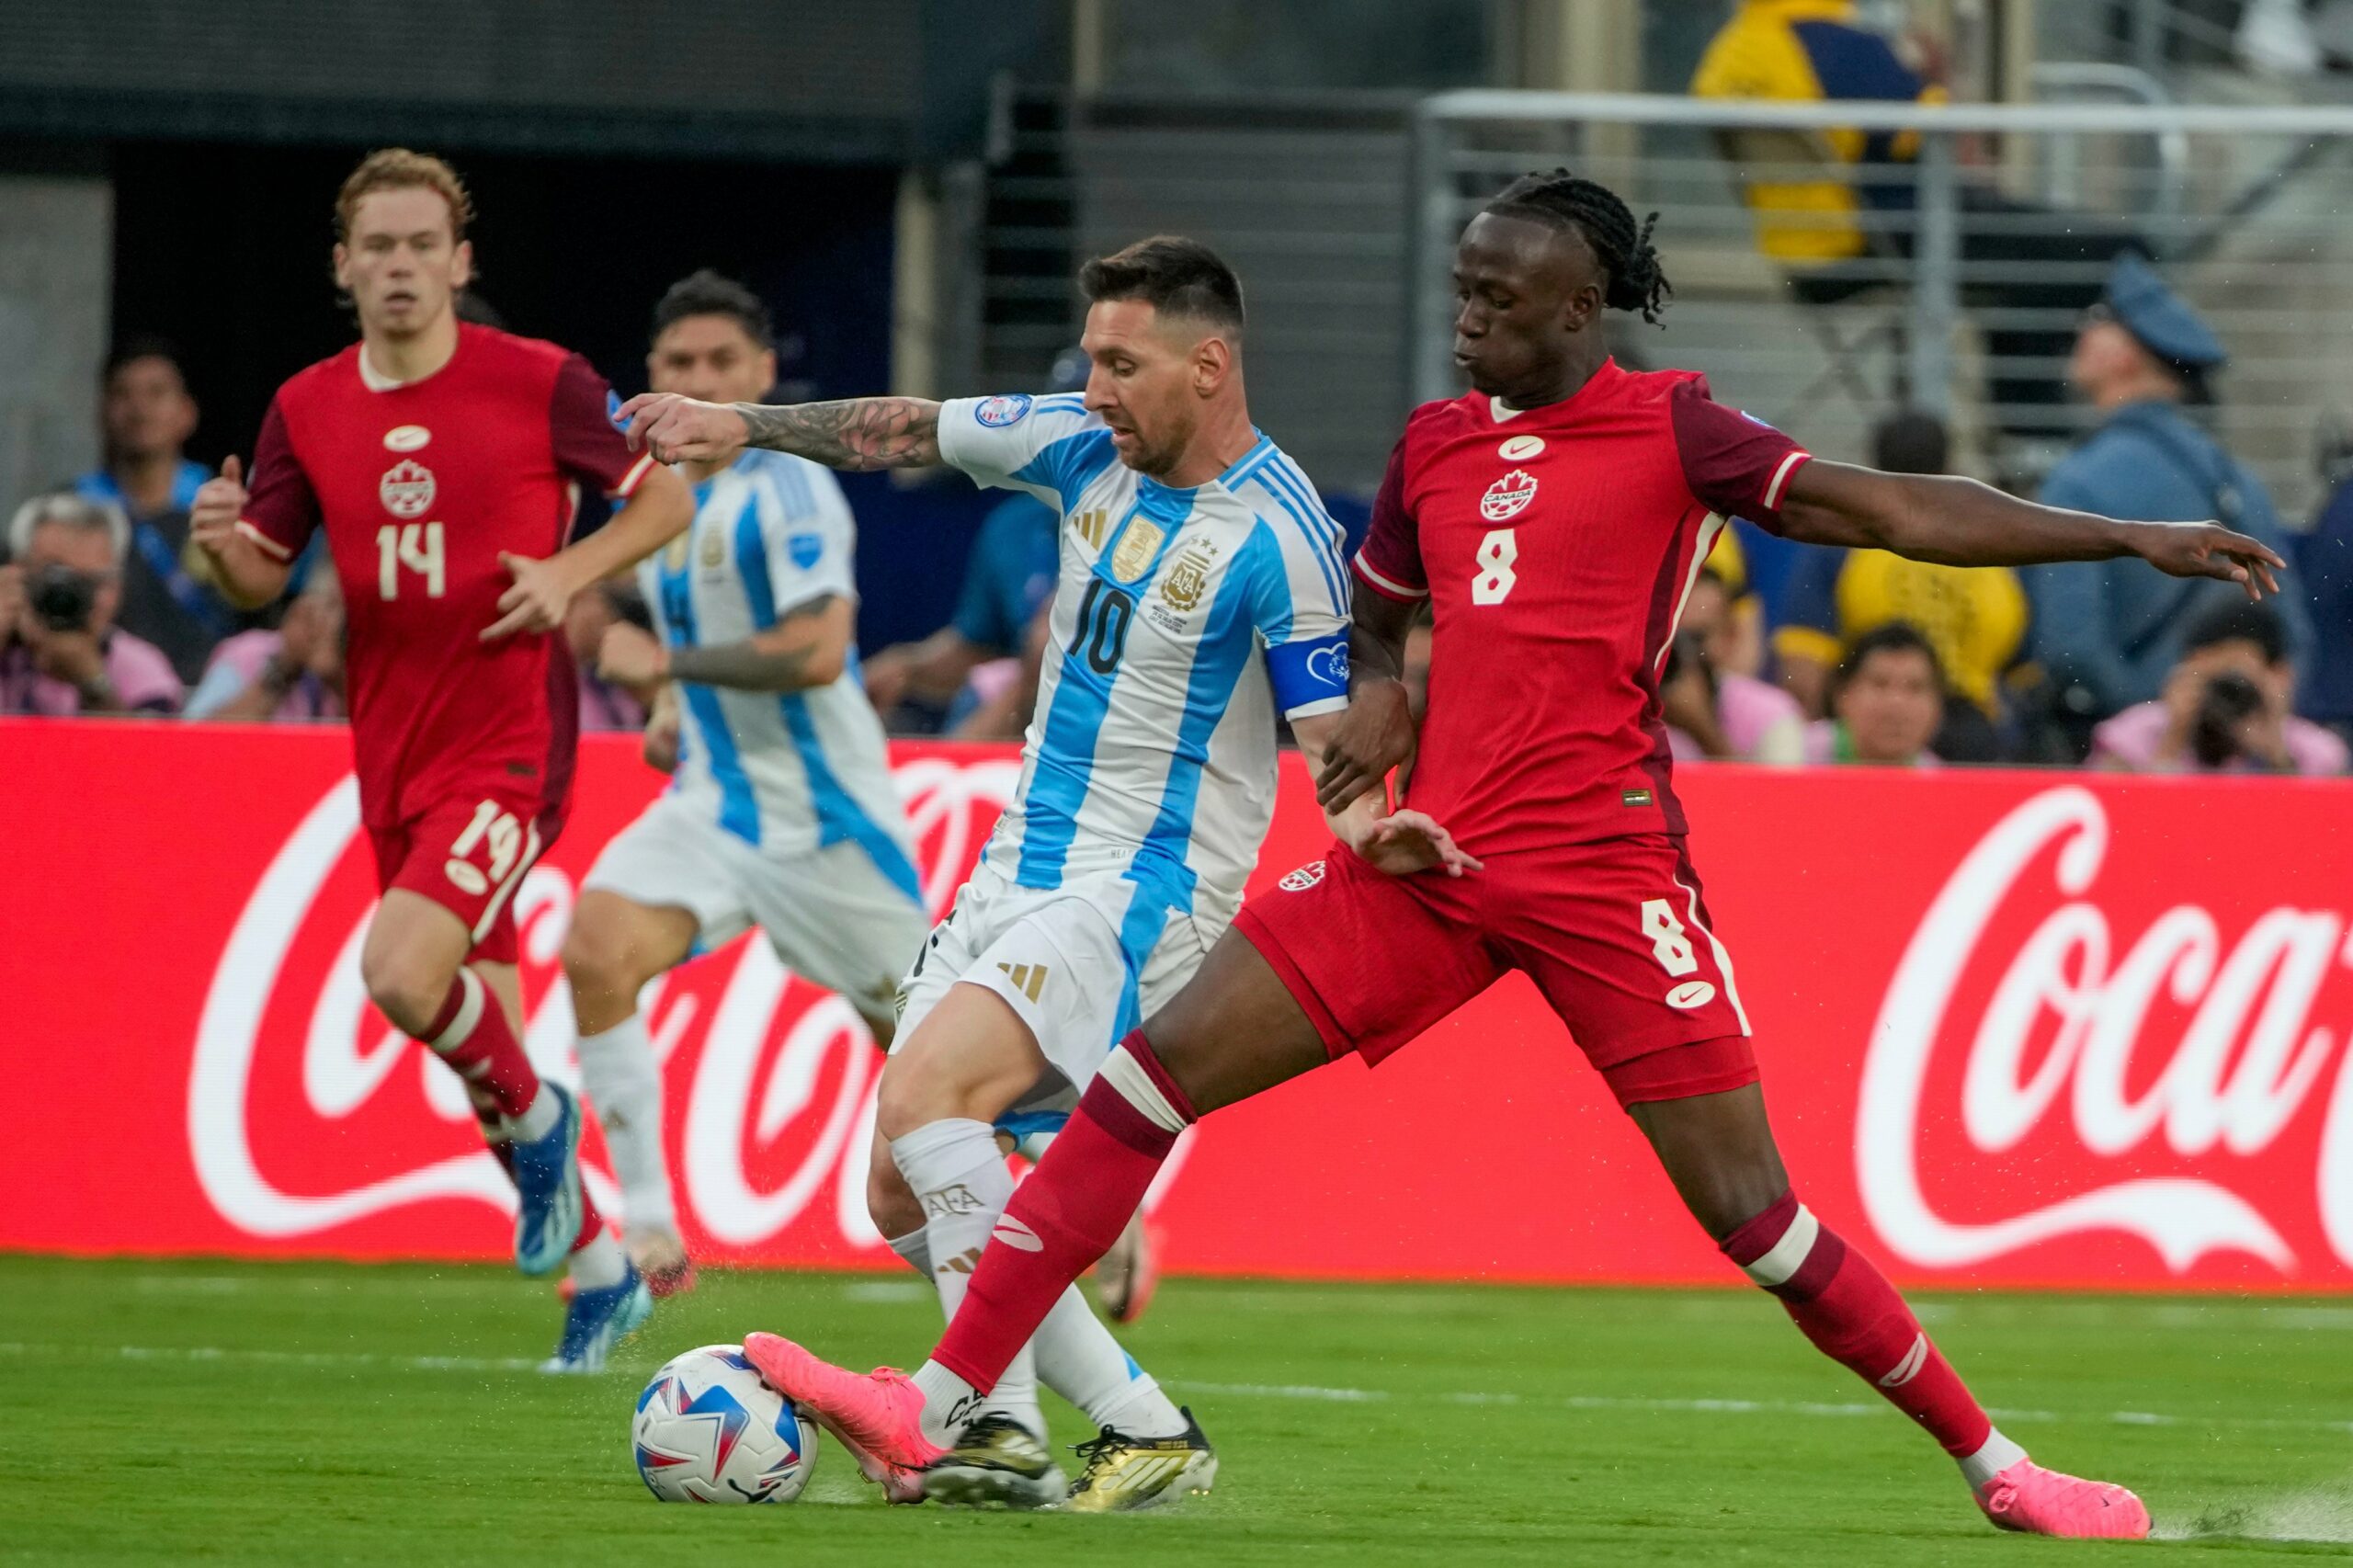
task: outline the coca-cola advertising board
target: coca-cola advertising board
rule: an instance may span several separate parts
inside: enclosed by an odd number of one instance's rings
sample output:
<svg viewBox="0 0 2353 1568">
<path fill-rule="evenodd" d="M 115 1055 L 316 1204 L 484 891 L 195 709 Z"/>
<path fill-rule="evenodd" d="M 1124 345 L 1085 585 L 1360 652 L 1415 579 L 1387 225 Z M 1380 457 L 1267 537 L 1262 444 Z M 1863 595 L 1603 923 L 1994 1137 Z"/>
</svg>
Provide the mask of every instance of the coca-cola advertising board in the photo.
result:
<svg viewBox="0 0 2353 1568">
<path fill-rule="evenodd" d="M 2265 779 L 2133 779 L 2053 773 L 1768 771 L 1723 767 L 1680 777 L 1716 932 L 1732 953 L 1786 1158 L 1807 1201 L 1905 1281 L 2058 1287 L 2321 1289 L 2353 1287 L 2353 785 Z M 83 1253 L 498 1258 L 506 1253 L 508 1192 L 477 1142 L 456 1081 L 368 1006 L 356 962 L 375 888 L 340 730 L 0 721 L 0 775 L 11 831 L 0 869 L 0 935 L 11 981 L 0 1022 L 0 1247 Z M 1730 1278 L 1533 990 L 1513 976 L 1375 1073 L 1350 1060 L 1211 1119 L 1154 1194 L 1171 1269 L 1218 1274 L 1679 1282 Z M 751 1264 L 895 1267 L 862 1212 L 877 1055 L 849 1007 L 789 974 L 756 936 L 690 962 L 651 990 L 645 1007 L 668 1087 L 668 1136 L 688 1239 L 706 1259 Z M 579 882 L 598 848 L 662 787 L 626 736 L 587 741 L 570 827 L 517 894 L 534 1059 L 573 1082 L 570 1006 L 555 960 Z M 1017 777 L 1012 749 L 904 744 L 894 755 L 934 910 L 944 909 Z M 1305 778 L 1290 757 L 1260 888 L 1328 847 Z M 593 1136 L 591 1182 L 611 1195 Z"/>
</svg>

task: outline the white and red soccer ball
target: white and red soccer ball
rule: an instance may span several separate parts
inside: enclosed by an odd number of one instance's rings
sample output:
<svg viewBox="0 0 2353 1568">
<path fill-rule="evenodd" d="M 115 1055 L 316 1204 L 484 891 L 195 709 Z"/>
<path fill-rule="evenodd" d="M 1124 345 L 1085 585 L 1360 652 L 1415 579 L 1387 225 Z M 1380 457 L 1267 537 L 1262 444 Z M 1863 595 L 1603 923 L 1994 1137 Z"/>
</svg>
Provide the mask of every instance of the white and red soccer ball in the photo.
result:
<svg viewBox="0 0 2353 1568">
<path fill-rule="evenodd" d="M 668 1502 L 758 1504 L 792 1502 L 802 1493 L 813 1467 L 817 1429 L 792 1403 L 761 1381 L 738 1345 L 713 1345 L 685 1351 L 659 1369 L 637 1400 L 631 1428 L 633 1454 L 640 1475 L 657 1500 Z"/>
</svg>

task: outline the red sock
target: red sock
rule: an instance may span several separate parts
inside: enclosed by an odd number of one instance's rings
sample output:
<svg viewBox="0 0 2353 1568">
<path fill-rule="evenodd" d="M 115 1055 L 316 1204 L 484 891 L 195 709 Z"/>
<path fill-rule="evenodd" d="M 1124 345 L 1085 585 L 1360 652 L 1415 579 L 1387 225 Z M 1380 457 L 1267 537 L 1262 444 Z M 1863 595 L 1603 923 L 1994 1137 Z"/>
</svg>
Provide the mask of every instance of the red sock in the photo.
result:
<svg viewBox="0 0 2353 1568">
<path fill-rule="evenodd" d="M 1817 1348 L 1858 1374 L 1927 1430 L 1955 1458 L 1964 1458 L 1981 1449 L 1993 1431 L 1990 1420 L 1957 1374 L 1924 1332 L 1902 1297 L 1868 1259 L 1819 1223 L 1790 1191 L 1725 1240 L 1720 1249 L 1758 1284 L 1777 1295 L 1800 1329 Z"/>
<path fill-rule="evenodd" d="M 469 1084 L 485 1091 L 503 1115 L 516 1119 L 529 1109 L 540 1092 L 540 1081 L 506 1019 L 505 1012 L 472 969 L 461 968 L 422 1039 Z"/>
<path fill-rule="evenodd" d="M 992 1389 L 1008 1363 L 1030 1338 L 1063 1290 L 1120 1238 L 1184 1126 L 1193 1120 L 1192 1109 L 1137 1030 L 1110 1055 L 1039 1165 L 1015 1191 L 972 1276 L 965 1297 L 931 1358 L 984 1393 Z"/>
<path fill-rule="evenodd" d="M 483 1142 L 511 1182 L 514 1176 L 514 1157 L 510 1137 L 503 1124 L 503 1119 L 495 1105 L 470 1085 L 469 1089 Z"/>
<path fill-rule="evenodd" d="M 514 1176 L 514 1155 L 512 1141 L 496 1103 L 482 1089 L 470 1082 L 468 1090 L 483 1143 L 511 1182 Z M 584 1185 L 582 1192 L 583 1217 L 580 1230 L 570 1249 L 575 1255 L 605 1233 L 607 1227 L 591 1194 Z"/>
</svg>

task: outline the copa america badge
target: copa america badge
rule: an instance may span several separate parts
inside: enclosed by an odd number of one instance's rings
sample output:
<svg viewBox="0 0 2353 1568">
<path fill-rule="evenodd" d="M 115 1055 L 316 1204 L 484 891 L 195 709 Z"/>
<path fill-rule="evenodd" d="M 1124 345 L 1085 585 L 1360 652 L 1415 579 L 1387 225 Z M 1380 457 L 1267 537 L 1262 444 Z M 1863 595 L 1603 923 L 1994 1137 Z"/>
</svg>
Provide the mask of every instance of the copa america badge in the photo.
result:
<svg viewBox="0 0 2353 1568">
<path fill-rule="evenodd" d="M 982 426 L 992 428 L 1003 428 L 1016 424 L 1028 415 L 1033 401 L 1029 394 L 1015 393 L 992 396 L 982 401 L 975 411 L 975 418 Z"/>
</svg>

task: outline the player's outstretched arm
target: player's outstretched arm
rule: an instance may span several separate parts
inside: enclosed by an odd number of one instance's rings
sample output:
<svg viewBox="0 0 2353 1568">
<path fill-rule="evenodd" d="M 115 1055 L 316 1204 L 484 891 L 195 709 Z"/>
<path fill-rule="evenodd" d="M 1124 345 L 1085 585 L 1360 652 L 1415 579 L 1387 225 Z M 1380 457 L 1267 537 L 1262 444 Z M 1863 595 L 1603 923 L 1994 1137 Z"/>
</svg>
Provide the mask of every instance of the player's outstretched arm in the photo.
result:
<svg viewBox="0 0 2353 1568">
<path fill-rule="evenodd" d="M 1350 700 L 1347 709 L 1334 717 L 1328 742 L 1320 748 L 1321 761 L 1310 767 L 1316 779 L 1319 803 L 1328 814 L 1341 812 L 1365 796 L 1385 805 L 1385 780 L 1392 770 L 1411 758 L 1417 740 L 1408 693 L 1403 680 L 1404 648 L 1417 606 L 1361 589 L 1354 593 L 1350 645 Z"/>
<path fill-rule="evenodd" d="M 674 394 L 646 393 L 631 399 L 620 410 L 631 449 L 649 448 L 661 461 L 726 462 L 748 446 L 785 451 L 835 469 L 852 471 L 932 466 L 942 462 L 938 441 L 939 403 L 916 398 L 876 397 L 793 405 L 703 403 Z"/>
<path fill-rule="evenodd" d="M 1815 460 L 1798 468 L 1780 512 L 1784 535 L 1807 543 L 1885 549 L 1912 559 L 1949 565 L 2014 566 L 2136 556 L 2172 576 L 2211 578 L 2241 584 L 2253 599 L 2279 591 L 2274 571 L 2284 566 L 2283 559 L 2257 540 L 2209 522 L 2128 522 L 2023 501 L 1972 479 L 1948 476 L 1898 474 Z"/>
</svg>

